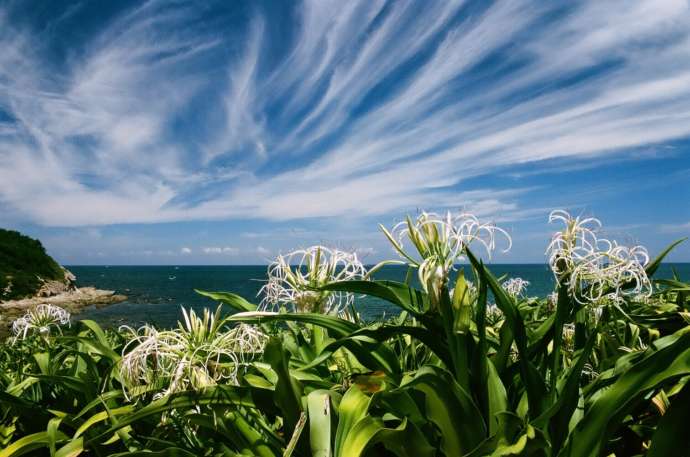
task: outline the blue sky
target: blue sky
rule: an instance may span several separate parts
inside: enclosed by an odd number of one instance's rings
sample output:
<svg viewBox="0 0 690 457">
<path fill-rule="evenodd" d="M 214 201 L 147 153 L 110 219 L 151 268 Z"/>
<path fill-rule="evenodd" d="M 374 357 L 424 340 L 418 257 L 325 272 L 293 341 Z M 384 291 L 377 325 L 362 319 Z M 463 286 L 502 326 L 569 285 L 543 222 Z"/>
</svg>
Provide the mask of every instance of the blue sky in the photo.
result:
<svg viewBox="0 0 690 457">
<path fill-rule="evenodd" d="M 494 257 L 495 262 L 542 262 L 551 229 L 546 222 L 549 211 L 560 208 L 601 218 L 609 234 L 625 242 L 645 244 L 653 255 L 671 241 L 690 234 L 690 8 L 685 0 L 546 2 L 317 0 L 298 2 L 259 1 L 177 2 L 0 2 L 0 226 L 18 229 L 41 239 L 52 254 L 65 264 L 261 264 L 280 252 L 317 243 L 357 250 L 370 262 L 393 255 L 376 224 L 390 225 L 420 210 L 468 210 L 507 229 L 515 240 L 512 252 Z M 673 253 L 671 260 L 690 261 L 690 242 Z"/>
</svg>

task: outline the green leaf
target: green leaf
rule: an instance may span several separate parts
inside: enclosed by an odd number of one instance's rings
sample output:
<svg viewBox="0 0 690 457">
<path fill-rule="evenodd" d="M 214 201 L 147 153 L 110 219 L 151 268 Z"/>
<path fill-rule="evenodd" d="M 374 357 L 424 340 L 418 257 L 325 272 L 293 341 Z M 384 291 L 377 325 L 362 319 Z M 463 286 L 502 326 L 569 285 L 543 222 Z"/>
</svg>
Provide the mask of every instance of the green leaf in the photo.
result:
<svg viewBox="0 0 690 457">
<path fill-rule="evenodd" d="M 256 305 L 249 302 L 239 295 L 229 292 L 212 292 L 195 289 L 196 293 L 222 303 L 226 304 L 239 311 L 254 311 L 258 308 Z"/>
<path fill-rule="evenodd" d="M 357 360 L 360 363 L 371 371 L 382 371 L 397 380 L 400 378 L 401 372 L 397 357 L 390 347 L 377 339 L 365 334 L 355 333 L 350 336 L 344 337 L 330 343 L 307 365 L 299 368 L 305 370 L 321 365 L 337 351 L 341 347 L 347 349 Z"/>
<path fill-rule="evenodd" d="M 118 362 L 121 356 L 108 345 L 105 345 L 98 341 L 88 337 L 80 336 L 64 336 L 59 338 L 60 341 L 65 342 L 77 342 L 87 347 L 89 351 L 108 358 L 109 359 L 114 362 Z"/>
<path fill-rule="evenodd" d="M 411 389 L 418 390 L 424 394 L 425 402 L 425 413 L 429 420 L 437 426 L 441 434 L 441 448 L 447 456 L 460 456 L 470 451 L 480 443 L 486 436 L 486 429 L 479 410 L 468 393 L 462 389 L 448 372 L 437 367 L 425 366 L 418 370 L 415 376 L 403 382 L 399 389 L 407 391 Z"/>
<path fill-rule="evenodd" d="M 190 452 L 184 449 L 177 447 L 171 447 L 158 451 L 151 451 L 147 450 L 143 451 L 121 452 L 123 453 L 110 454 L 110 457 L 198 457 L 198 454 Z"/>
<path fill-rule="evenodd" d="M 99 343 L 105 347 L 109 347 L 110 343 L 107 338 L 104 331 L 102 329 L 95 321 L 86 319 L 78 322 L 84 326 L 94 334 Z"/>
<path fill-rule="evenodd" d="M 369 447 L 379 442 L 396 455 L 402 457 L 431 457 L 435 456 L 435 450 L 428 443 L 426 439 L 416 426 L 404 418 L 396 428 L 387 428 L 379 417 L 366 416 L 357 422 L 348 435 L 344 444 L 344 450 L 340 456 L 345 457 L 361 457 Z"/>
<path fill-rule="evenodd" d="M 499 457 L 508 456 L 533 457 L 551 455 L 546 452 L 548 448 L 548 443 L 543 434 L 540 430 L 525 422 L 517 415 L 511 412 L 503 412 L 496 415 L 497 423 L 497 432 L 489 438 L 485 440 L 469 454 L 464 457 Z"/>
<path fill-rule="evenodd" d="M 544 429 L 547 424 L 549 425 L 549 432 L 552 448 L 554 453 L 559 451 L 568 434 L 570 421 L 580 399 L 579 389 L 581 380 L 583 367 L 588 360 L 597 339 L 597 333 L 595 330 L 588 340 L 585 347 L 577 355 L 577 359 L 564 378 L 563 386 L 560 390 L 558 398 L 554 404 L 538 418 L 534 420 L 533 424 L 538 427 Z"/>
<path fill-rule="evenodd" d="M 317 457 L 331 457 L 332 453 L 331 434 L 331 425 L 332 421 L 331 408 L 331 398 L 332 392 L 325 390 L 316 390 L 307 395 L 307 405 L 309 421 L 309 426 L 310 444 L 312 456 Z"/>
<path fill-rule="evenodd" d="M 317 325 L 325 328 L 332 332 L 334 336 L 341 337 L 346 336 L 360 328 L 358 325 L 343 319 L 334 316 L 311 313 L 287 313 L 265 312 L 242 312 L 232 316 L 227 320 L 232 321 L 237 321 L 249 323 L 261 323 L 279 321 L 290 321 L 306 323 Z"/>
<path fill-rule="evenodd" d="M 497 280 L 483 264 L 472 254 L 470 250 L 466 249 L 469 260 L 477 271 L 481 272 L 496 300 L 496 304 L 504 314 L 508 327 L 514 338 L 519 353 L 518 362 L 522 380 L 526 389 L 529 406 L 529 412 L 532 417 L 537 417 L 542 411 L 547 393 L 543 378 L 529 360 L 527 346 L 528 341 L 524 322 L 514 301 L 505 292 Z"/>
<path fill-rule="evenodd" d="M 32 451 L 46 447 L 54 440 L 64 440 L 68 438 L 63 433 L 58 431 L 51 437 L 48 431 L 37 432 L 23 437 L 14 442 L 4 449 L 0 451 L 0 457 L 14 457 L 23 455 Z"/>
<path fill-rule="evenodd" d="M 621 374 L 613 384 L 601 391 L 571 434 L 567 445 L 559 455 L 574 457 L 599 456 L 605 442 L 620 424 L 620 420 L 640 401 L 642 397 L 665 381 L 690 374 L 690 326 L 673 335 L 657 340 L 644 354 L 643 358 Z M 667 341 L 673 341 L 670 345 Z"/>
<path fill-rule="evenodd" d="M 661 419 L 652 438 L 651 445 L 647 457 L 685 457 L 690 449 L 690 433 L 688 433 L 688 424 L 690 424 L 690 383 L 687 383 L 681 390 L 681 391 L 672 398 L 670 407 Z"/>
<path fill-rule="evenodd" d="M 107 430 L 88 439 L 87 444 L 99 442 L 121 429 L 151 416 L 155 416 L 171 410 L 182 410 L 197 406 L 212 405 L 225 405 L 235 408 L 241 406 L 252 408 L 256 407 L 253 397 L 254 388 L 223 385 L 219 385 L 196 391 L 186 391 L 156 400 L 137 410 L 132 412 L 129 406 L 120 408 L 110 411 L 111 416 L 121 416 L 116 424 L 112 426 Z M 95 415 L 100 417 L 106 411 Z"/>
<path fill-rule="evenodd" d="M 346 446 L 348 443 L 349 435 L 357 422 L 364 418 L 367 414 L 371 398 L 360 391 L 359 386 L 353 385 L 347 390 L 340 403 L 338 410 L 338 425 L 335 440 L 335 457 L 343 457 L 347 450 Z"/>
<path fill-rule="evenodd" d="M 329 283 L 318 290 L 340 291 L 366 295 L 382 299 L 396 305 L 415 316 L 420 316 L 429 310 L 429 300 L 427 294 L 404 283 L 385 280 L 368 281 L 360 280 L 349 280 Z"/>
<path fill-rule="evenodd" d="M 83 438 L 79 438 L 77 439 L 73 439 L 55 452 L 55 457 L 75 457 L 79 455 L 84 451 L 83 444 Z"/>
<path fill-rule="evenodd" d="M 469 331 L 471 322 L 471 314 L 472 308 L 470 298 L 469 288 L 464 276 L 464 270 L 460 269 L 453 292 L 452 303 L 454 318 L 454 331 L 456 332 L 465 333 Z"/>
<path fill-rule="evenodd" d="M 448 346 L 444 340 L 438 337 L 438 333 L 424 327 L 393 324 L 375 324 L 360 329 L 350 335 L 351 337 L 360 336 L 367 336 L 383 342 L 397 336 L 408 335 L 418 340 L 423 343 L 433 352 L 450 368 L 452 362 L 450 356 Z"/>
<path fill-rule="evenodd" d="M 666 248 L 652 261 L 644 268 L 648 276 L 650 277 L 654 275 L 661 264 L 664 258 L 677 246 L 688 239 L 686 238 L 688 237 L 677 240 L 672 243 Z"/>
<path fill-rule="evenodd" d="M 488 399 L 488 413 L 486 416 L 486 421 L 489 425 L 490 433 L 494 433 L 496 425 L 494 419 L 498 413 L 508 410 L 508 402 L 506 389 L 492 362 L 489 359 L 487 366 L 486 388 Z"/>
<path fill-rule="evenodd" d="M 277 377 L 274 395 L 274 401 L 282 411 L 286 436 L 292 434 L 297 426 L 303 411 L 301 402 L 302 392 L 301 384 L 290 373 L 288 365 L 288 357 L 283 349 L 281 340 L 273 336 L 266 345 L 264 352 L 264 358 L 271 366 Z"/>
</svg>

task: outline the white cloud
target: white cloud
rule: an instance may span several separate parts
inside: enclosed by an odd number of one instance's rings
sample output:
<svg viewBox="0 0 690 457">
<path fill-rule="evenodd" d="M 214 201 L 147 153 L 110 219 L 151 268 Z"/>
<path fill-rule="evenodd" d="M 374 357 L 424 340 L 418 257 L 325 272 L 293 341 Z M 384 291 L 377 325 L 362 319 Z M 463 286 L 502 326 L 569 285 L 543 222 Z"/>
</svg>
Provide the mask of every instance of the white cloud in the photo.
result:
<svg viewBox="0 0 690 457">
<path fill-rule="evenodd" d="M 687 235 L 685 236 L 690 236 L 690 221 L 686 223 L 672 224 L 665 224 L 660 226 L 661 233 L 670 233 L 668 234 L 679 233 Z"/>
<path fill-rule="evenodd" d="M 377 253 L 376 249 L 372 247 L 362 247 L 355 249 L 355 252 L 361 257 L 365 259 L 370 256 L 371 256 Z"/>
<path fill-rule="evenodd" d="M 163 8 L 153 1 L 107 24 L 56 72 L 54 62 L 46 62 L 39 35 L 16 26 L 0 11 L 0 108 L 14 120 L 0 122 L 0 200 L 10 211 L 38 224 L 72 226 L 240 218 L 283 219 L 379 215 L 422 207 L 465 207 L 506 220 L 537 209 L 519 207 L 520 189 L 499 192 L 489 187 L 473 192 L 456 191 L 468 179 L 508 167 L 548 159 L 587 160 L 690 136 L 690 14 L 683 0 L 588 1 L 570 5 L 571 11 L 545 23 L 552 4 L 523 1 L 498 2 L 458 21 L 462 1 L 420 5 L 366 0 L 346 3 L 309 0 L 297 6 L 293 39 L 281 43 L 285 54 L 276 59 L 271 24 L 257 13 L 227 35 L 194 26 L 195 7 Z M 213 71 L 222 57 L 228 60 L 224 71 Z M 515 68 L 491 67 L 492 58 Z M 212 66 L 203 59 L 213 53 Z"/>
<path fill-rule="evenodd" d="M 192 249 L 188 247 L 183 247 L 180 249 L 180 253 L 184 255 L 188 255 L 192 253 Z"/>
<path fill-rule="evenodd" d="M 217 255 L 215 254 L 235 255 L 239 253 L 239 249 L 234 247 L 229 247 L 203 247 L 201 251 L 205 254 Z"/>
</svg>

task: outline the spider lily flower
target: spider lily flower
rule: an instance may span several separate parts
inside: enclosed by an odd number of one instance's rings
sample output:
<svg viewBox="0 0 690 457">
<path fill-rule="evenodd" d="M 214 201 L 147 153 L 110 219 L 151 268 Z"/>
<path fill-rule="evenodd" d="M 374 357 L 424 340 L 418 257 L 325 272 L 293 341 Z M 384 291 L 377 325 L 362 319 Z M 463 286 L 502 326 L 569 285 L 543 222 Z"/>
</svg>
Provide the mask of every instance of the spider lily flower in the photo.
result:
<svg viewBox="0 0 690 457">
<path fill-rule="evenodd" d="M 558 282 L 568 284 L 570 292 L 575 295 L 576 300 L 581 303 L 598 301 L 610 293 L 620 296 L 625 294 L 646 295 L 651 294 L 651 284 L 644 267 L 649 261 L 647 250 L 641 246 L 628 247 L 598 236 L 597 232 L 601 226 L 600 222 L 593 218 L 572 218 L 567 212 L 559 210 L 551 213 L 549 222 L 562 222 L 566 225 L 563 230 L 554 234 L 547 250 L 549 257 L 549 264 Z M 627 290 L 622 289 L 625 284 Z"/>
<path fill-rule="evenodd" d="M 126 398 L 129 400 L 152 389 L 159 390 L 153 397 L 157 399 L 182 390 L 197 389 L 223 382 L 237 385 L 239 368 L 247 363 L 256 354 L 262 352 L 268 337 L 256 328 L 243 324 L 230 330 L 226 330 L 218 308 L 213 315 L 205 308 L 202 319 L 192 310 L 183 310 L 184 323 L 179 323 L 177 329 L 160 331 L 146 324 L 137 331 L 125 326 L 121 330 L 131 332 L 131 340 L 124 346 L 120 367 L 120 373 Z"/>
<path fill-rule="evenodd" d="M 326 314 L 343 314 L 354 301 L 354 296 L 350 293 L 315 290 L 329 283 L 337 281 L 364 279 L 368 273 L 355 252 L 351 253 L 319 246 L 313 246 L 308 248 L 291 252 L 285 255 L 280 255 L 268 268 L 268 281 L 261 289 L 259 293 L 263 298 L 260 304 L 260 310 L 265 311 L 285 306 L 292 312 L 310 312 Z"/>
<path fill-rule="evenodd" d="M 549 223 L 562 222 L 566 227 L 561 231 L 554 233 L 546 251 L 549 256 L 549 265 L 556 276 L 568 274 L 578 262 L 583 260 L 597 250 L 598 239 L 595 232 L 601 228 L 601 222 L 595 218 L 574 218 L 564 210 L 555 210 L 549 214 Z"/>
<path fill-rule="evenodd" d="M 504 319 L 504 315 L 501 309 L 497 305 L 493 303 L 488 303 L 486 310 L 486 315 L 487 323 L 492 326 L 496 326 L 500 321 Z"/>
<path fill-rule="evenodd" d="M 420 282 L 426 291 L 438 293 L 443 285 L 447 284 L 450 272 L 454 269 L 455 263 L 463 259 L 463 250 L 473 243 L 482 244 L 490 257 L 496 246 L 496 234 L 505 236 L 508 245 L 504 252 L 510 249 L 512 241 L 507 232 L 493 224 L 480 222 L 476 216 L 466 213 L 453 214 L 448 211 L 445 216 L 434 213 L 422 212 L 414 221 L 409 217 L 403 222 L 396 224 L 390 232 L 384 226 L 380 227 L 399 255 L 411 266 L 417 269 Z M 408 242 L 414 250 L 414 252 L 405 246 Z"/>
<path fill-rule="evenodd" d="M 562 340 L 564 348 L 568 351 L 572 351 L 574 347 L 575 341 L 575 324 L 570 323 L 563 326 L 562 335 Z"/>
<path fill-rule="evenodd" d="M 50 334 L 51 328 L 54 327 L 60 331 L 60 326 L 65 325 L 70 325 L 70 313 L 61 307 L 49 304 L 41 304 L 30 310 L 23 316 L 15 320 L 12 325 L 12 330 L 15 335 L 15 341 L 20 338 L 25 339 L 30 332 L 46 336 Z"/>
<path fill-rule="evenodd" d="M 546 303 L 549 309 L 549 310 L 553 310 L 556 308 L 558 300 L 558 294 L 557 292 L 553 292 L 548 295 L 546 299 Z"/>
<path fill-rule="evenodd" d="M 508 294 L 515 298 L 523 296 L 525 290 L 529 286 L 530 282 L 518 277 L 514 278 L 511 278 L 503 282 L 502 286 Z"/>
</svg>

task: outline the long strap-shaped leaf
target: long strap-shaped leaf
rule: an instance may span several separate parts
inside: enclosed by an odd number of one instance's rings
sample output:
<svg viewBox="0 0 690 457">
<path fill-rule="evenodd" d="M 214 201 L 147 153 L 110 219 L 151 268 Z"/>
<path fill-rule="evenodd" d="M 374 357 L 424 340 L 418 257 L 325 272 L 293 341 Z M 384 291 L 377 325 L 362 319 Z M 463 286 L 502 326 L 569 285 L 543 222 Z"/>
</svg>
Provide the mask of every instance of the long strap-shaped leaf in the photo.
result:
<svg viewBox="0 0 690 457">
<path fill-rule="evenodd" d="M 256 323 L 274 321 L 292 321 L 308 323 L 325 328 L 334 334 L 339 340 L 324 347 L 322 352 L 308 365 L 304 369 L 318 365 L 329 357 L 339 347 L 344 346 L 354 354 L 362 364 L 373 370 L 383 370 L 395 377 L 399 377 L 400 369 L 395 354 L 385 345 L 373 338 L 365 335 L 354 334 L 360 328 L 357 324 L 332 316 L 308 313 L 289 313 L 256 312 L 252 313 L 239 313 L 231 317 L 230 320 Z"/>
<path fill-rule="evenodd" d="M 338 408 L 338 425 L 335 438 L 335 457 L 342 457 L 345 451 L 345 447 L 348 440 L 348 436 L 357 422 L 366 417 L 371 399 L 371 397 L 364 394 L 356 385 L 352 385 L 348 390 L 343 397 Z"/>
<path fill-rule="evenodd" d="M 434 331 L 421 326 L 378 324 L 363 328 L 353 333 L 351 336 L 368 336 L 382 342 L 398 335 L 408 335 L 418 340 L 423 343 L 433 352 L 449 367 L 451 362 L 448 346 Z"/>
<path fill-rule="evenodd" d="M 56 439 L 61 441 L 67 439 L 67 436 L 58 431 L 53 434 L 53 436 L 47 431 L 40 432 L 25 436 L 14 442 L 4 449 L 0 451 L 0 457 L 11 457 L 23 455 L 32 451 L 46 447 L 48 447 L 50 443 L 55 441 Z"/>
<path fill-rule="evenodd" d="M 213 300 L 226 304 L 239 311 L 254 311 L 258 308 L 255 304 L 251 303 L 242 297 L 236 294 L 228 292 L 212 292 L 195 289 L 195 292 L 200 295 L 210 298 Z"/>
<path fill-rule="evenodd" d="M 369 414 L 369 409 L 373 398 L 361 392 L 357 385 L 353 385 L 347 391 L 339 405 L 339 421 L 335 443 L 335 457 L 361 457 L 366 450 L 376 443 L 381 443 L 396 455 L 402 457 L 430 457 L 436 454 L 434 450 L 416 426 L 404 418 L 398 426 L 393 428 L 386 427 L 381 418 L 375 417 Z"/>
<path fill-rule="evenodd" d="M 597 339 L 597 332 L 593 332 L 589 338 L 585 346 L 577 356 L 576 361 L 567 373 L 565 377 L 562 381 L 562 386 L 555 402 L 538 418 L 533 421 L 534 425 L 545 430 L 547 423 L 553 452 L 559 452 L 561 446 L 567 437 L 569 423 L 578 403 L 580 397 L 579 392 L 580 383 L 584 366 L 588 360 Z"/>
<path fill-rule="evenodd" d="M 111 454 L 110 457 L 198 457 L 197 455 L 184 449 L 177 447 L 171 447 L 158 451 L 144 451 L 124 452 L 115 454 Z"/>
<path fill-rule="evenodd" d="M 349 335 L 360 328 L 357 324 L 348 321 L 334 316 L 311 313 L 287 313 L 265 312 L 242 312 L 234 315 L 227 320 L 232 321 L 237 321 L 249 323 L 262 323 L 276 321 L 292 321 L 313 324 L 327 329 L 333 333 L 333 336 L 341 337 Z"/>
<path fill-rule="evenodd" d="M 322 352 L 309 364 L 300 369 L 305 370 L 321 365 L 326 360 L 338 349 L 343 347 L 350 351 L 360 363 L 372 371 L 376 371 L 381 370 L 398 381 L 401 375 L 401 371 L 398 360 L 395 353 L 386 345 L 373 337 L 363 334 L 353 334 L 353 335 L 338 339 L 324 347 Z"/>
<path fill-rule="evenodd" d="M 404 283 L 386 280 L 369 281 L 359 280 L 332 282 L 319 290 L 341 291 L 367 295 L 380 298 L 398 306 L 416 317 L 422 316 L 429 308 L 429 300 L 427 294 Z"/>
<path fill-rule="evenodd" d="M 688 433 L 688 424 L 690 424 L 690 383 L 687 383 L 678 394 L 672 398 L 670 407 L 660 421 L 652 438 L 651 447 L 646 457 L 685 457 L 690 449 L 690 433 Z"/>
<path fill-rule="evenodd" d="M 486 326 L 487 286 L 483 269 L 479 273 L 479 293 L 477 301 L 475 321 L 477 328 L 478 343 L 473 355 L 473 364 L 472 389 L 490 435 L 497 432 L 498 423 L 495 418 L 498 413 L 507 410 L 507 395 L 505 387 L 502 382 L 493 363 L 487 356 Z"/>
<path fill-rule="evenodd" d="M 425 366 L 419 370 L 414 377 L 404 382 L 398 390 L 402 391 L 417 390 L 425 394 L 425 413 L 429 420 L 437 426 L 441 433 L 441 448 L 446 456 L 460 456 L 470 451 L 480 443 L 486 436 L 486 429 L 479 410 L 469 394 L 460 387 L 450 373 L 437 367 Z"/>
<path fill-rule="evenodd" d="M 677 240 L 672 243 L 666 248 L 652 261 L 646 265 L 645 270 L 648 276 L 653 276 L 656 272 L 661 264 L 664 258 L 677 246 L 683 242 L 687 240 L 687 237 Z"/>
<path fill-rule="evenodd" d="M 653 347 L 647 350 L 649 354 L 626 371 L 608 388 L 601 393 L 587 410 L 583 418 L 571 434 L 567 445 L 559 455 L 570 457 L 594 457 L 599 455 L 607 439 L 619 424 L 619 419 L 626 415 L 644 395 L 664 382 L 690 373 L 690 326 L 669 337 L 675 340 L 672 344 L 665 344 L 660 350 Z"/>
<path fill-rule="evenodd" d="M 340 455 L 344 457 L 361 457 L 368 448 L 377 443 L 381 443 L 396 455 L 400 457 L 433 457 L 436 453 L 419 429 L 405 418 L 397 427 L 393 428 L 386 427 L 381 419 L 377 417 L 367 416 L 355 424 L 349 435 L 345 444 L 345 449 Z"/>
<path fill-rule="evenodd" d="M 152 402 L 142 408 L 130 413 L 127 409 L 121 412 L 122 416 L 118 421 L 118 423 L 107 430 L 92 437 L 88 440 L 87 444 L 97 443 L 121 429 L 148 417 L 175 409 L 179 410 L 199 405 L 219 405 L 256 407 L 252 396 L 253 388 L 232 386 L 218 385 L 197 392 L 191 391 L 184 392 L 159 399 Z"/>
<path fill-rule="evenodd" d="M 333 418 L 331 411 L 331 397 L 334 393 L 330 391 L 321 389 L 313 391 L 307 396 L 307 403 L 309 423 L 310 446 L 313 457 L 332 457 L 331 425 Z"/>
<path fill-rule="evenodd" d="M 288 357 L 282 347 L 281 341 L 277 338 L 271 338 L 267 344 L 264 351 L 264 358 L 271 366 L 277 376 L 277 380 L 275 388 L 274 401 L 282 411 L 284 420 L 285 432 L 290 435 L 293 432 L 299 421 L 303 410 L 301 402 L 302 390 L 302 386 L 290 373 L 288 365 Z"/>
<path fill-rule="evenodd" d="M 530 362 L 528 358 L 527 344 L 528 340 L 523 320 L 515 303 L 505 292 L 491 272 L 472 254 L 470 250 L 465 249 L 469 259 L 477 271 L 483 272 L 483 276 L 496 299 L 496 303 L 503 313 L 507 324 L 514 337 L 518 352 L 519 358 L 518 362 L 522 380 L 526 389 L 531 417 L 537 417 L 542 411 L 546 395 L 546 389 L 542 378 L 536 369 Z"/>
</svg>

